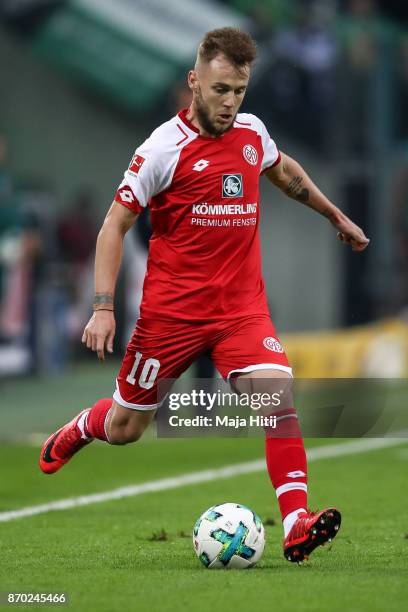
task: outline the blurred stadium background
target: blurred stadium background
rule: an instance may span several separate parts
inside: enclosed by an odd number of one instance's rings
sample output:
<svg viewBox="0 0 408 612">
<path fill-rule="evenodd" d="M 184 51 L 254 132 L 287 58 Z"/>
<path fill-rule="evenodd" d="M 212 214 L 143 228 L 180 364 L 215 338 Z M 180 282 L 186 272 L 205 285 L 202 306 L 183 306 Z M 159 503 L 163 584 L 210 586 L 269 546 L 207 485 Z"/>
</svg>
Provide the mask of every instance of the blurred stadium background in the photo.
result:
<svg viewBox="0 0 408 612">
<path fill-rule="evenodd" d="M 45 376 L 63 372 L 89 358 L 78 342 L 90 312 L 92 292 L 92 262 L 96 233 L 135 147 L 150 133 L 151 129 L 190 102 L 185 75 L 193 61 L 197 42 L 206 30 L 232 23 L 251 32 L 259 44 L 259 56 L 244 109 L 261 115 L 280 148 L 299 160 L 327 195 L 363 227 L 373 242 L 365 253 L 356 256 L 337 242 L 328 222 L 283 197 L 264 180 L 262 216 L 263 262 L 273 319 L 285 342 L 298 376 L 381 376 L 406 376 L 407 368 L 406 308 L 408 301 L 408 49 L 407 8 L 404 3 L 387 0 L 230 0 L 226 1 L 156 0 L 0 0 L 0 379 L 27 374 Z M 116 356 L 120 356 L 137 315 L 149 230 L 146 217 L 128 237 L 118 293 Z"/>
<path fill-rule="evenodd" d="M 9 523 L 7 511 L 66 498 L 262 457 L 261 440 L 157 440 L 148 433 L 140 444 L 116 449 L 99 443 L 50 480 L 37 469 L 38 447 L 44 436 L 94 400 L 111 394 L 120 359 L 137 315 L 147 250 L 149 219 L 144 215 L 126 238 L 125 255 L 117 292 L 117 333 L 114 357 L 102 366 L 81 346 L 80 337 L 91 312 L 93 255 L 97 231 L 136 146 L 159 124 L 190 103 L 185 74 L 194 61 L 196 45 L 205 30 L 234 24 L 253 33 L 260 51 L 243 109 L 260 115 L 281 149 L 299 160 L 327 195 L 365 229 L 372 241 L 366 252 L 356 255 L 339 243 L 327 222 L 262 181 L 261 226 L 264 274 L 273 318 L 298 377 L 408 377 L 408 4 L 391 0 L 0 0 L 0 442 L 0 519 L 7 522 L 0 532 L 0 589 L 68 590 L 77 609 L 134 609 L 136 592 L 138 609 L 198 609 L 220 609 L 219 596 L 229 584 L 228 601 L 240 610 L 247 597 L 261 610 L 270 610 L 271 601 L 282 610 L 402 610 L 407 599 L 406 566 L 406 449 L 375 449 L 366 456 L 337 458 L 311 465 L 312 506 L 338 502 L 346 518 L 333 555 L 322 550 L 293 584 L 293 569 L 280 558 L 280 529 L 272 489 L 264 472 L 203 484 L 190 488 L 57 512 Z M 269 544 L 260 571 L 242 576 L 210 576 L 197 565 L 187 534 L 197 516 L 211 503 L 238 498 L 267 518 Z M 329 442 L 308 440 L 308 448 Z"/>
</svg>

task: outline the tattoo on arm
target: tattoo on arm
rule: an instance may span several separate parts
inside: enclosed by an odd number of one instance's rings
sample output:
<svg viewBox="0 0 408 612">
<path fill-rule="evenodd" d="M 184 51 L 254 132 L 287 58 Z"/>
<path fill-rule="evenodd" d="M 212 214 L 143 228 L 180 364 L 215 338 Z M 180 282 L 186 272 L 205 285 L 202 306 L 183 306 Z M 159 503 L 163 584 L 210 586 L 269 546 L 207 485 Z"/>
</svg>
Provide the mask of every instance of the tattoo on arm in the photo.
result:
<svg viewBox="0 0 408 612">
<path fill-rule="evenodd" d="M 99 310 L 114 310 L 113 304 L 114 300 L 112 294 L 106 293 L 107 294 L 100 293 L 96 293 L 94 297 L 93 307 L 94 311 Z"/>
<path fill-rule="evenodd" d="M 290 197 L 295 199 L 303 203 L 308 204 L 309 202 L 309 190 L 303 187 L 302 188 L 303 178 L 299 176 L 295 176 L 290 182 L 286 190 L 286 194 Z"/>
</svg>

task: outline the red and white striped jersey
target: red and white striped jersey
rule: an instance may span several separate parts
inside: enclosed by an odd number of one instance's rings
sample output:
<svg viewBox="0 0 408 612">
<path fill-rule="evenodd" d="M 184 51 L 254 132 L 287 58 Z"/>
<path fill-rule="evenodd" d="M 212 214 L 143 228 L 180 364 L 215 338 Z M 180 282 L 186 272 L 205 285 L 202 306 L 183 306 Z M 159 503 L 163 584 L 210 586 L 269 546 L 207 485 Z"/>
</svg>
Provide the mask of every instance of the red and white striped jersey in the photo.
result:
<svg viewBox="0 0 408 612">
<path fill-rule="evenodd" d="M 219 137 L 205 137 L 186 119 L 187 108 L 155 130 L 152 134 L 137 150 L 116 193 L 115 200 L 136 213 L 149 205 L 153 232 L 149 247 L 149 253 L 140 314 L 145 317 L 182 319 L 188 321 L 202 321 L 230 319 L 247 315 L 268 313 L 268 309 L 262 276 L 258 230 L 259 220 L 259 177 L 264 170 L 279 163 L 280 154 L 261 120 L 250 114 L 238 114 L 232 128 Z"/>
</svg>

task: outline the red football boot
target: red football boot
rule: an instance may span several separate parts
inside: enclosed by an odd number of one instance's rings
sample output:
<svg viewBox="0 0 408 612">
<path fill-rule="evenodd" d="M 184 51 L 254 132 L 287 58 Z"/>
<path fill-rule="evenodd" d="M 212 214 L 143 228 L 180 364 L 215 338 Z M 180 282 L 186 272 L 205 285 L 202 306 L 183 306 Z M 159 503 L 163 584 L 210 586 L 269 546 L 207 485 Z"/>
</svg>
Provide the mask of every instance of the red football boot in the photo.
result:
<svg viewBox="0 0 408 612">
<path fill-rule="evenodd" d="M 86 445 L 94 440 L 84 434 L 83 416 L 89 409 L 83 411 L 72 420 L 48 438 L 45 442 L 41 450 L 39 466 L 42 471 L 47 474 L 55 473 L 57 471 L 71 459 L 73 455 Z"/>
<path fill-rule="evenodd" d="M 310 553 L 317 547 L 331 541 L 336 536 L 341 524 L 341 514 L 336 508 L 328 508 L 317 513 L 309 512 L 302 512 L 298 517 L 287 537 L 285 538 L 283 543 L 284 555 L 287 560 L 293 562 L 301 562 L 309 557 Z"/>
</svg>

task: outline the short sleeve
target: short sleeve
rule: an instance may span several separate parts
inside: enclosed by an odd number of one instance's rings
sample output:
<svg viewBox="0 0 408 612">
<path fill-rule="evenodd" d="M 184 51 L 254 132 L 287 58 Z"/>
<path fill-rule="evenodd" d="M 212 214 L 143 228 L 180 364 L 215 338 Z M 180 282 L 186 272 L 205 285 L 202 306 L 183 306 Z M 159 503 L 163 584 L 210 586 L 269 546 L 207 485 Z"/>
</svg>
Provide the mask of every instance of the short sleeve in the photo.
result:
<svg viewBox="0 0 408 612">
<path fill-rule="evenodd" d="M 263 157 L 261 167 L 261 173 L 267 169 L 272 167 L 276 165 L 280 162 L 281 158 L 280 153 L 277 147 L 275 141 L 271 137 L 263 122 L 260 121 L 261 135 L 263 150 Z"/>
<path fill-rule="evenodd" d="M 166 188 L 171 181 L 172 171 L 174 168 L 173 160 L 169 158 L 169 154 L 160 142 L 158 138 L 152 136 L 137 148 L 125 173 L 124 177 L 115 194 L 115 200 L 128 208 L 137 214 L 147 207 L 151 199 Z"/>
</svg>

